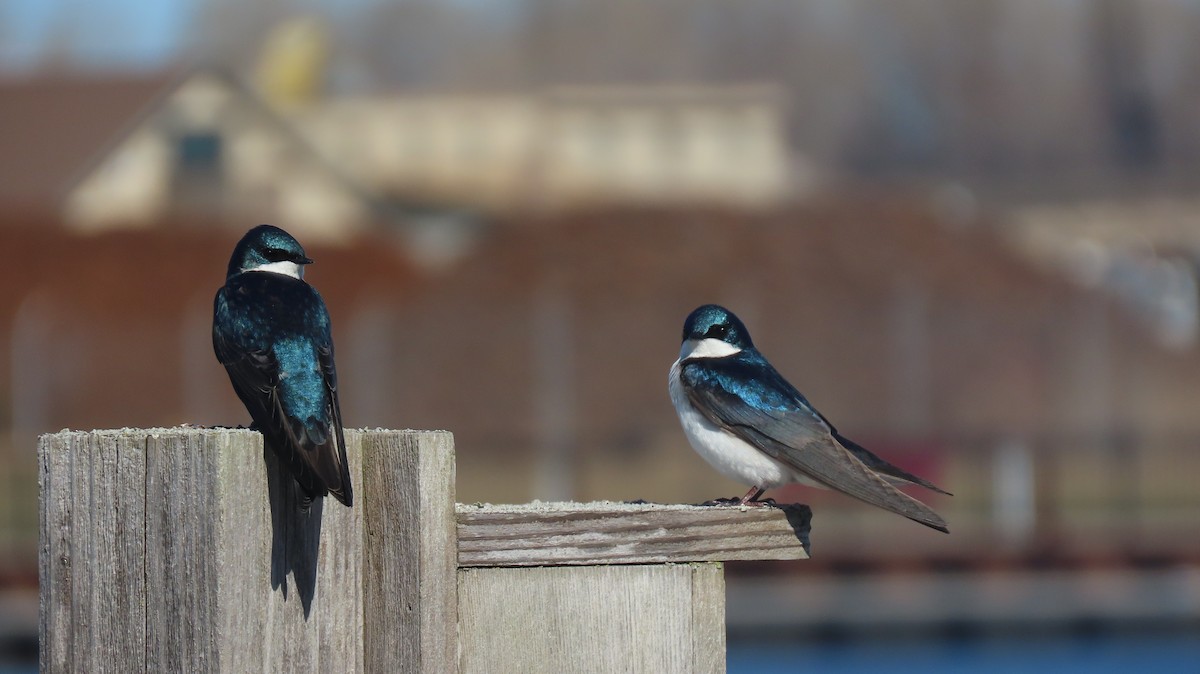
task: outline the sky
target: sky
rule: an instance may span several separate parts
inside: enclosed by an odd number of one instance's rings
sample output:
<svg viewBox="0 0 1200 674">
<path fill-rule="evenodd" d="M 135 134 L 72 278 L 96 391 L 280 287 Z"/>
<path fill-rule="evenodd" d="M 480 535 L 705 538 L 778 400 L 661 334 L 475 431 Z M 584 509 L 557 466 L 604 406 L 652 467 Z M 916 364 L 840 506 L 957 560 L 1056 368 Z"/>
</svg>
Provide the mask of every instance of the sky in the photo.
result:
<svg viewBox="0 0 1200 674">
<path fill-rule="evenodd" d="M 49 63 L 63 64 L 74 70 L 93 71 L 156 70 L 182 57 L 193 41 L 193 24 L 209 0 L 0 0 L 0 73 L 30 72 Z M 383 0 L 267 0 L 256 5 L 290 6 L 299 11 L 310 11 L 327 15 L 352 14 L 378 4 Z"/>
<path fill-rule="evenodd" d="M 66 61 L 72 68 L 87 70 L 122 70 L 155 69 L 176 57 L 185 41 L 186 30 L 201 0 L 0 0 L 0 69 L 9 73 L 34 70 L 48 60 Z"/>
</svg>

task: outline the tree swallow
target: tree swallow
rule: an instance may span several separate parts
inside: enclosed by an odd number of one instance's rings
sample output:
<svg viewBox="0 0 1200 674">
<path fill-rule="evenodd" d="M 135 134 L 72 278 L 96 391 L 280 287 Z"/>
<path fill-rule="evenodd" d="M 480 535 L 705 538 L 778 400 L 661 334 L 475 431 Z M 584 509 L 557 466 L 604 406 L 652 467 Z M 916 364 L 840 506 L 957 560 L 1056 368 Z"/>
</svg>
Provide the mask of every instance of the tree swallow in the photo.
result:
<svg viewBox="0 0 1200 674">
<path fill-rule="evenodd" d="M 892 483 L 912 483 L 948 495 L 931 483 L 898 468 L 842 436 L 757 350 L 742 322 L 728 310 L 716 305 L 703 305 L 692 312 L 684 323 L 680 355 L 669 371 L 669 393 L 691 446 L 722 475 L 754 486 L 736 503 L 742 505 L 756 503 L 765 490 L 793 482 L 831 488 L 948 534 L 947 523 L 927 506 L 896 489 Z"/>
<path fill-rule="evenodd" d="M 217 292 L 214 304 L 213 341 L 217 359 L 225 366 L 235 391 L 251 415 L 254 427 L 263 433 L 267 443 L 298 482 L 308 500 L 330 494 L 349 507 L 353 499 L 338 398 L 330 322 L 324 302 L 316 290 L 303 281 L 303 266 L 312 263 L 299 243 L 284 230 L 267 224 L 252 228 L 237 244 L 229 263 L 225 285 Z"/>
</svg>

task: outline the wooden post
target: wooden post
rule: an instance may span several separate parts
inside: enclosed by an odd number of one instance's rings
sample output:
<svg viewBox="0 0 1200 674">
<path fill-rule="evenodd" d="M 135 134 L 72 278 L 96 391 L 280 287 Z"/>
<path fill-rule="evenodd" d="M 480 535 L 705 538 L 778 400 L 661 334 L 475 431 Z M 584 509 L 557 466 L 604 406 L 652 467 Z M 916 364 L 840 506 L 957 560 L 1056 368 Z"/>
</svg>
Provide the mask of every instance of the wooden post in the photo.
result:
<svg viewBox="0 0 1200 674">
<path fill-rule="evenodd" d="M 347 431 L 347 451 L 358 498 L 353 509 L 319 498 L 308 513 L 300 512 L 298 487 L 264 448 L 260 434 L 246 430 L 177 428 L 60 433 L 43 436 L 39 444 L 41 503 L 41 663 L 43 671 L 144 671 L 531 672 L 596 671 L 717 672 L 724 671 L 724 588 L 722 560 L 806 558 L 810 512 L 807 507 L 749 508 L 574 503 L 515 506 L 455 506 L 453 441 L 449 432 Z"/>
<path fill-rule="evenodd" d="M 352 510 L 328 499 L 315 500 L 309 513 L 300 512 L 296 482 L 280 471 L 272 452 L 264 452 L 261 436 L 253 431 L 180 428 L 57 433 L 43 436 L 39 444 L 41 500 L 41 660 L 43 671 L 441 671 L 454 638 L 454 597 L 435 588 L 454 585 L 453 452 L 449 433 L 378 431 L 346 433 L 351 475 L 361 497 Z M 363 627 L 403 626 L 386 637 Z M 421 657 L 400 657 L 418 650 Z"/>
<path fill-rule="evenodd" d="M 460 673 L 650 672 L 717 673 L 725 671 L 725 601 L 722 560 L 807 558 L 811 512 L 805 505 L 776 508 L 741 508 L 606 503 L 557 503 L 498 506 L 458 505 Z"/>
</svg>

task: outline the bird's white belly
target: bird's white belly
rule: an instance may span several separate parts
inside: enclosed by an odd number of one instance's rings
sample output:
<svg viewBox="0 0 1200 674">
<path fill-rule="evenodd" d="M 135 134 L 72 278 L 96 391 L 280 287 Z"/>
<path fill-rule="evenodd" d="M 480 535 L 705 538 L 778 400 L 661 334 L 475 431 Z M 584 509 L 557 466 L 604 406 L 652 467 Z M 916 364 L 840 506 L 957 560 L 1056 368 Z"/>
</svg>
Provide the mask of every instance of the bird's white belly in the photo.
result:
<svg viewBox="0 0 1200 674">
<path fill-rule="evenodd" d="M 679 380 L 680 363 L 676 361 L 671 368 L 669 376 L 669 393 L 678 415 L 684 432 L 694 450 L 722 475 L 746 484 L 764 489 L 802 480 L 792 470 L 733 434 L 715 425 L 693 408 L 686 395 Z"/>
</svg>

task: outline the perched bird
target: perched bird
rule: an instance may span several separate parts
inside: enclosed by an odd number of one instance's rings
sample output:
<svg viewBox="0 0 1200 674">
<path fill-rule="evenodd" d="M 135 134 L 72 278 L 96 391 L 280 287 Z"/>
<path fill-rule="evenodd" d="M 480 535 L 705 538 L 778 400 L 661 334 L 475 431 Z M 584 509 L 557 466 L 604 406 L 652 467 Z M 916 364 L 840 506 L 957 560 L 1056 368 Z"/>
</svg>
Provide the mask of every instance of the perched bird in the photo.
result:
<svg viewBox="0 0 1200 674">
<path fill-rule="evenodd" d="M 217 358 L 225 367 L 236 392 L 253 419 L 253 427 L 262 432 L 267 443 L 292 474 L 307 497 L 305 506 L 314 498 L 330 494 L 347 506 L 352 506 L 353 495 L 344 442 L 329 317 L 320 294 L 303 280 L 304 265 L 312 263 L 299 243 L 284 230 L 267 224 L 252 228 L 237 244 L 229 263 L 225 285 L 217 292 L 214 303 L 213 342 Z"/>
<path fill-rule="evenodd" d="M 743 505 L 755 503 L 765 490 L 793 482 L 831 488 L 948 534 L 946 522 L 928 507 L 896 489 L 892 483 L 912 483 L 948 495 L 931 483 L 898 468 L 842 436 L 755 348 L 745 327 L 733 313 L 717 305 L 704 305 L 691 312 L 684 324 L 680 355 L 669 371 L 669 393 L 691 446 L 722 475 L 754 486 L 737 503 Z"/>
</svg>

